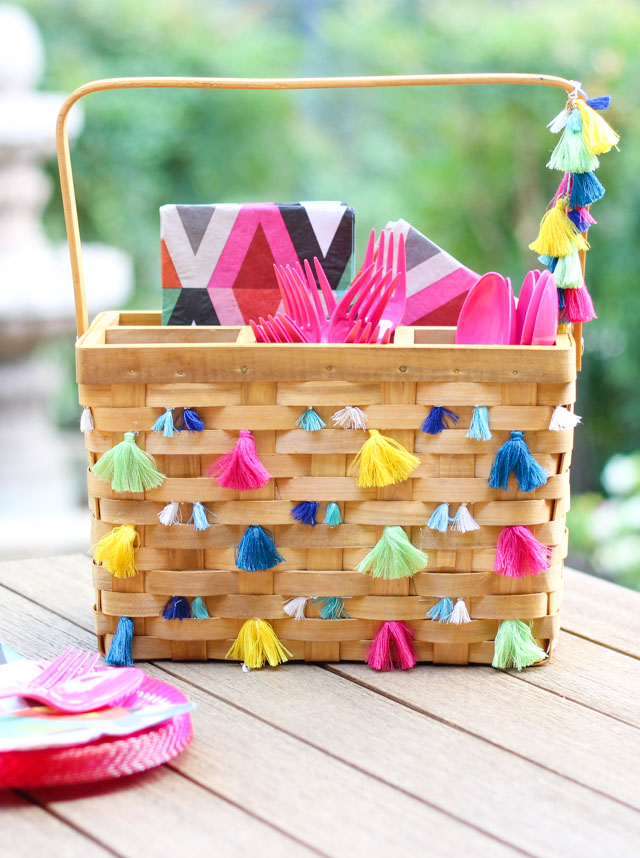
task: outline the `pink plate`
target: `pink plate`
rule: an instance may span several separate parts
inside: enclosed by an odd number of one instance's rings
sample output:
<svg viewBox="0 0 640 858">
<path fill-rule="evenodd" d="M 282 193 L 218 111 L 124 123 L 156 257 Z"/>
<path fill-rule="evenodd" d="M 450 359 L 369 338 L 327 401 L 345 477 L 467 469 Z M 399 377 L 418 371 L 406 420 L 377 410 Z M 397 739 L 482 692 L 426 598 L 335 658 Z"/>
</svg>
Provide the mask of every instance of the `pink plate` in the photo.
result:
<svg viewBox="0 0 640 858">
<path fill-rule="evenodd" d="M 504 277 L 498 273 L 490 272 L 481 277 L 468 293 L 459 316 L 455 340 L 456 344 L 473 344 L 504 345 L 509 344 L 511 339 L 512 293 Z"/>
<path fill-rule="evenodd" d="M 516 343 L 520 343 L 526 312 L 536 284 L 540 278 L 542 272 L 535 270 L 531 270 L 525 275 L 518 299 L 516 315 Z"/>
<path fill-rule="evenodd" d="M 532 335 L 532 346 L 551 346 L 555 344 L 558 324 L 558 296 L 554 277 L 550 276 L 543 287 L 535 320 Z"/>
</svg>

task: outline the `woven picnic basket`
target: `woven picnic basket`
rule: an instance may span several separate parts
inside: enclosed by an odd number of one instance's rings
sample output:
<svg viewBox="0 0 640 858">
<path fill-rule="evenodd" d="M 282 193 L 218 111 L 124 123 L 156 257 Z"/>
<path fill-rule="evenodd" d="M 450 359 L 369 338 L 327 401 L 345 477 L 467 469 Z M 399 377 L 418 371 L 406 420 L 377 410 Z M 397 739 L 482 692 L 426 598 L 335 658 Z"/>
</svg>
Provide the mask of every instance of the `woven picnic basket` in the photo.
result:
<svg viewBox="0 0 640 858">
<path fill-rule="evenodd" d="M 60 168 L 77 306 L 77 376 L 80 404 L 91 410 L 94 430 L 85 432 L 93 545 L 118 525 L 132 525 L 138 533 L 137 575 L 120 578 L 94 562 L 95 627 L 101 652 L 109 650 L 121 616 L 132 618 L 134 659 L 206 660 L 224 658 L 246 619 L 266 619 L 293 659 L 311 661 L 363 660 L 378 629 L 386 621 L 403 621 L 413 634 L 413 647 L 417 661 L 458 664 L 493 662 L 495 637 L 502 621 L 517 619 L 529 624 L 537 643 L 549 656 L 558 633 L 573 432 L 547 429 L 556 405 L 573 410 L 581 347 L 580 325 L 558 336 L 556 346 L 458 346 L 453 328 L 399 327 L 392 345 L 257 344 L 249 328 L 161 326 L 160 312 L 102 312 L 88 326 L 78 226 L 66 126 L 69 109 L 83 96 L 97 91 L 126 88 L 280 89 L 455 84 L 530 84 L 573 89 L 572 81 L 537 75 L 442 76 L 297 80 L 258 80 L 150 78 L 98 81 L 73 92 L 61 110 L 58 129 Z M 368 416 L 368 426 L 398 441 L 421 461 L 407 480 L 382 488 L 361 488 L 348 470 L 366 435 L 331 427 L 331 414 L 346 405 L 358 406 Z M 117 493 L 91 469 L 127 433 L 136 432 L 136 445 L 152 454 L 166 479 L 160 487 L 140 493 Z M 427 565 L 411 577 L 386 580 L 356 570 L 388 525 L 402 526 L 412 543 L 428 553 Z M 260 459 L 272 477 L 264 488 L 240 493 L 220 486 L 206 474 L 216 458 L 233 448 L 240 430 L 252 431 Z M 545 485 L 523 494 L 512 480 L 506 492 L 487 486 L 494 456 L 514 430 L 521 430 L 532 454 L 550 475 Z M 504 527 L 524 525 L 552 552 L 549 568 L 537 575 L 506 577 L 493 572 L 498 538 Z M 234 549 L 250 524 L 270 529 L 284 561 L 266 571 L 245 571 L 236 567 Z M 203 503 L 215 516 L 207 530 L 197 531 L 187 523 L 165 528 L 157 516 L 168 502 Z M 430 530 L 425 524 L 440 503 L 466 504 L 480 529 L 467 532 Z M 195 408 L 205 425 L 204 431 L 163 436 L 150 429 L 166 408 Z M 311 499 L 322 505 L 337 502 L 342 524 L 308 526 L 291 519 L 292 506 Z M 343 598 L 348 618 L 323 619 L 311 598 L 301 620 L 287 616 L 282 605 L 295 597 Z M 174 596 L 203 599 L 209 618 L 164 619 L 163 606 Z M 443 597 L 464 601 L 470 620 L 460 625 L 426 618 L 427 611 Z M 434 436 L 419 430 L 432 405 L 455 410 L 460 422 Z M 481 443 L 466 436 L 474 407 L 488 406 L 492 439 Z M 311 404 L 328 427 L 311 433 L 296 427 L 296 418 Z"/>
</svg>

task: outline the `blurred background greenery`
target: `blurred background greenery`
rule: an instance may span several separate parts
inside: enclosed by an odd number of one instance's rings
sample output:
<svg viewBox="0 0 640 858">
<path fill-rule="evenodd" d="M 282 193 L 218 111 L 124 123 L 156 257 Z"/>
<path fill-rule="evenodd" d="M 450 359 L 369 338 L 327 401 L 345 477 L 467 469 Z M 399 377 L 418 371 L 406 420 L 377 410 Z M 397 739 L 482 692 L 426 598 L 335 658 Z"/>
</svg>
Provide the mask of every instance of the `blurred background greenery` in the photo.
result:
<svg viewBox="0 0 640 858">
<path fill-rule="evenodd" d="M 614 103 L 607 117 L 622 136 L 620 151 L 603 157 L 599 176 L 608 193 L 593 211 L 600 224 L 592 230 L 587 279 L 601 319 L 585 327 L 586 351 L 577 407 L 585 422 L 577 432 L 573 469 L 572 557 L 574 564 L 640 587 L 640 470 L 637 455 L 640 404 L 636 379 L 640 356 L 639 301 L 635 286 L 640 209 L 639 89 L 640 4 L 627 0 L 569 2 L 565 0 L 376 0 L 216 0 L 22 0 L 42 30 L 48 50 L 44 88 L 70 90 L 89 79 L 125 75 L 286 76 L 485 71 L 544 72 L 581 80 L 591 96 L 612 93 Z M 518 284 L 537 260 L 527 247 L 560 176 L 543 168 L 555 141 L 544 127 L 563 105 L 562 92 L 546 88 L 484 87 L 291 93 L 159 92 L 104 93 L 85 101 L 86 125 L 73 154 L 83 236 L 127 249 L 134 257 L 137 284 L 132 307 L 160 308 L 158 207 L 166 202 L 191 203 L 262 200 L 343 199 L 356 206 L 359 256 L 370 228 L 402 216 L 476 271 L 499 270 Z M 69 365 L 69 383 L 58 399 L 58 420 L 74 422 L 78 414 L 71 342 L 51 352 Z M 64 238 L 60 198 L 54 193 L 45 218 L 51 237 Z"/>
</svg>

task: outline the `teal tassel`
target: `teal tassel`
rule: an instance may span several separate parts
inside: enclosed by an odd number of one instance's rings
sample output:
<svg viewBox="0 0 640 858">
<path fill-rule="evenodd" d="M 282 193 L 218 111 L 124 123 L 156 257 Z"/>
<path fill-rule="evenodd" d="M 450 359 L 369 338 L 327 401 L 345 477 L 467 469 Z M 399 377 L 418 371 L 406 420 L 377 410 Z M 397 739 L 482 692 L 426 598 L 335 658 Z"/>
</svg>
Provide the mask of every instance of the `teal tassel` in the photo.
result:
<svg viewBox="0 0 640 858">
<path fill-rule="evenodd" d="M 500 447 L 495 456 L 488 483 L 491 488 L 507 491 L 508 487 L 509 476 L 513 472 L 516 478 L 519 490 L 523 492 L 529 492 L 547 483 L 548 473 L 532 456 L 524 439 L 522 431 L 512 431 L 510 440 Z"/>
<path fill-rule="evenodd" d="M 164 414 L 159 417 L 152 426 L 151 430 L 159 434 L 162 434 L 166 437 L 173 437 L 174 433 L 174 426 L 172 408 L 167 408 Z"/>
<path fill-rule="evenodd" d="M 326 424 L 313 408 L 309 406 L 303 413 L 296 422 L 297 426 L 306 431 L 318 431 L 324 428 Z"/>
<path fill-rule="evenodd" d="M 249 572 L 268 570 L 285 561 L 277 550 L 272 532 L 254 524 L 246 529 L 236 549 L 235 561 L 238 568 Z"/>
<path fill-rule="evenodd" d="M 449 621 L 454 608 L 452 600 L 447 597 L 442 597 L 427 613 L 428 618 L 438 622 L 445 623 Z"/>
<path fill-rule="evenodd" d="M 492 435 L 489 424 L 489 409 L 485 406 L 474 406 L 471 422 L 466 437 L 472 439 L 482 441 L 487 441 L 491 439 Z"/>
<path fill-rule="evenodd" d="M 324 520 L 324 524 L 330 527 L 336 527 L 342 523 L 342 519 L 339 506 L 334 502 L 329 502 Z"/>
<path fill-rule="evenodd" d="M 567 120 L 566 127 L 569 131 L 576 132 L 582 132 L 582 121 L 579 109 L 575 109 L 570 112 Z"/>
<path fill-rule="evenodd" d="M 192 601 L 191 608 L 191 612 L 193 617 L 199 619 L 205 619 L 210 618 L 206 605 L 202 597 L 198 596 Z"/>
<path fill-rule="evenodd" d="M 349 615 L 344 608 L 344 599 L 337 597 L 328 597 L 324 598 L 317 598 L 313 600 L 313 605 L 323 605 L 319 610 L 319 615 L 322 619 L 331 620 L 343 619 L 344 618 L 348 619 Z"/>
<path fill-rule="evenodd" d="M 449 507 L 447 503 L 442 503 L 436 507 L 429 520 L 427 525 L 430 529 L 439 531 L 443 533 L 447 532 L 449 524 Z"/>
<path fill-rule="evenodd" d="M 112 666 L 133 666 L 134 662 L 132 656 L 131 648 L 134 631 L 133 619 L 123 615 L 118 621 L 117 628 L 107 655 L 105 659 L 105 664 Z"/>
</svg>

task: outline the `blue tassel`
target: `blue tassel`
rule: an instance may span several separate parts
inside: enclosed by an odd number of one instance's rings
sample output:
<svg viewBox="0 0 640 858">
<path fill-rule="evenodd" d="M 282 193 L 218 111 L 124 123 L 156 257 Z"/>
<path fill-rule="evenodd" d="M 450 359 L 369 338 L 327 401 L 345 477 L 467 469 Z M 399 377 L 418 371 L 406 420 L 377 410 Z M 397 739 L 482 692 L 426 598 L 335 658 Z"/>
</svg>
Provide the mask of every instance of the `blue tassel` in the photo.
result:
<svg viewBox="0 0 640 858">
<path fill-rule="evenodd" d="M 447 622 L 453 611 L 453 603 L 451 599 L 447 597 L 442 597 L 427 613 L 428 618 L 442 623 Z"/>
<path fill-rule="evenodd" d="M 162 434 L 166 437 L 173 437 L 174 433 L 174 425 L 172 412 L 173 408 L 167 408 L 164 414 L 159 417 L 152 426 L 151 430 L 159 434 Z"/>
<path fill-rule="evenodd" d="M 424 433 L 435 435 L 440 433 L 445 429 L 451 428 L 449 421 L 450 419 L 454 425 L 458 423 L 459 417 L 453 412 L 441 406 L 434 406 L 431 410 L 420 428 Z"/>
<path fill-rule="evenodd" d="M 235 557 L 236 566 L 240 569 L 251 572 L 271 569 L 285 560 L 277 550 L 272 532 L 255 525 L 248 526 L 236 548 Z"/>
<path fill-rule="evenodd" d="M 569 204 L 572 209 L 579 207 L 590 205 L 603 197 L 605 193 L 605 189 L 592 171 L 587 173 L 573 174 L 573 182 Z"/>
<path fill-rule="evenodd" d="M 166 603 L 162 611 L 162 616 L 168 620 L 175 619 L 182 620 L 190 617 L 191 609 L 189 602 L 185 597 L 171 597 Z"/>
<path fill-rule="evenodd" d="M 191 609 L 191 613 L 193 617 L 199 619 L 203 619 L 210 618 L 206 605 L 203 599 L 199 596 L 192 600 Z"/>
<path fill-rule="evenodd" d="M 548 475 L 547 471 L 533 458 L 523 437 L 522 431 L 511 431 L 511 438 L 498 450 L 494 459 L 488 484 L 492 488 L 507 491 L 509 476 L 513 472 L 516 478 L 520 492 L 529 492 L 547 483 Z"/>
<path fill-rule="evenodd" d="M 306 431 L 318 431 L 324 428 L 326 424 L 313 408 L 309 406 L 303 413 L 296 422 L 297 426 Z"/>
<path fill-rule="evenodd" d="M 304 501 L 299 503 L 291 509 L 291 515 L 295 520 L 307 525 L 314 526 L 316 525 L 316 518 L 318 506 L 317 502 Z"/>
<path fill-rule="evenodd" d="M 133 620 L 128 617 L 124 616 L 119 619 L 116 631 L 113 637 L 112 642 L 105 660 L 105 664 L 118 667 L 125 666 L 129 667 L 134 665 L 131 649 L 132 640 L 134 632 L 134 627 Z"/>
<path fill-rule="evenodd" d="M 177 422 L 176 427 L 179 432 L 185 429 L 190 433 L 203 431 L 205 427 L 204 423 L 194 409 L 185 408 L 182 413 Z"/>
<path fill-rule="evenodd" d="M 555 257 L 543 254 L 538 256 L 538 261 L 546 267 L 547 267 L 552 263 Z"/>
<path fill-rule="evenodd" d="M 442 532 L 447 532 L 449 523 L 449 508 L 448 503 L 441 503 L 434 511 L 428 521 L 427 525 L 430 529 Z"/>
<path fill-rule="evenodd" d="M 570 112 L 566 125 L 567 129 L 572 132 L 582 132 L 582 122 L 579 110 L 575 109 Z"/>
<path fill-rule="evenodd" d="M 564 309 L 566 304 L 565 299 L 564 289 L 560 288 L 558 288 L 558 306 L 560 310 Z"/>
<path fill-rule="evenodd" d="M 569 219 L 573 222 L 580 233 L 583 233 L 589 230 L 592 224 L 583 220 L 582 215 L 582 209 L 572 209 L 568 214 Z"/>
<path fill-rule="evenodd" d="M 470 425 L 466 437 L 472 439 L 482 441 L 487 441 L 491 439 L 492 435 L 489 424 L 489 409 L 485 406 L 474 406 Z"/>
<path fill-rule="evenodd" d="M 587 99 L 586 104 L 594 110 L 603 111 L 608 109 L 610 105 L 611 99 L 610 95 L 603 95 L 605 96 L 596 97 L 592 99 Z"/>
<path fill-rule="evenodd" d="M 327 620 L 348 619 L 349 615 L 344 608 L 344 599 L 337 597 L 329 597 L 325 598 L 317 598 L 313 600 L 313 605 L 323 605 L 319 610 L 319 616 L 323 619 Z"/>
<path fill-rule="evenodd" d="M 342 523 L 342 519 L 339 506 L 334 502 L 330 502 L 327 507 L 324 524 L 330 527 L 336 527 Z"/>
<path fill-rule="evenodd" d="M 192 514 L 187 524 L 193 524 L 195 531 L 203 531 L 208 529 L 210 525 L 207 508 L 200 502 L 193 502 Z"/>
</svg>

